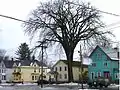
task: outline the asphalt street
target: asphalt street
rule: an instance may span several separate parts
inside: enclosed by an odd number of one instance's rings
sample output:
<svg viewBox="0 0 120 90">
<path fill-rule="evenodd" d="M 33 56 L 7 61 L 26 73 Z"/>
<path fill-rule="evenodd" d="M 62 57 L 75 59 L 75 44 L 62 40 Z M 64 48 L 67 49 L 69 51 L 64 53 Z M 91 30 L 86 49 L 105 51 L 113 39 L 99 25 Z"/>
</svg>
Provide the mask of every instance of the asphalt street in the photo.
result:
<svg viewBox="0 0 120 90">
<path fill-rule="evenodd" d="M 44 85 L 44 88 L 39 87 L 41 86 L 33 85 L 17 85 L 13 86 L 0 86 L 0 90 L 82 90 L 80 86 L 76 85 L 71 85 L 73 86 L 67 85 Z M 88 88 L 88 86 L 84 86 L 85 89 L 83 90 L 119 90 L 119 87 L 117 86 L 110 86 L 107 88 Z"/>
</svg>

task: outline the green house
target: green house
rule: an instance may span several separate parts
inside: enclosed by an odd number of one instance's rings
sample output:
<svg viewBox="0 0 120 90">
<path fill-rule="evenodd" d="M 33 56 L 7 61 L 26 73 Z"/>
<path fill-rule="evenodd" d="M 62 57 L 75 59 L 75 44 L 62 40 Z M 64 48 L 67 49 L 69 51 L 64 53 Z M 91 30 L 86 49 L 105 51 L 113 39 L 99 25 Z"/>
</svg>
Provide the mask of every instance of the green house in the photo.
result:
<svg viewBox="0 0 120 90">
<path fill-rule="evenodd" d="M 113 82 L 118 82 L 119 78 L 119 59 L 120 61 L 119 57 L 120 57 L 118 48 L 112 48 L 96 46 L 96 47 L 90 55 L 91 56 L 89 56 L 92 61 L 92 62 L 88 67 L 88 76 L 90 80 L 94 80 L 95 78 L 102 77 L 108 78 Z"/>
</svg>

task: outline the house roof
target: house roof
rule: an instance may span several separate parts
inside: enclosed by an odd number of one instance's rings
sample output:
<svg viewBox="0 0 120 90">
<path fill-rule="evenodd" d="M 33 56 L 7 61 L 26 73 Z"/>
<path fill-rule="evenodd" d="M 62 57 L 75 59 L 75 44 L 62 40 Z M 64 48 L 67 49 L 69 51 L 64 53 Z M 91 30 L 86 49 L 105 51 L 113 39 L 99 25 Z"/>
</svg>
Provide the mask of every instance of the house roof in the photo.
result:
<svg viewBox="0 0 120 90">
<path fill-rule="evenodd" d="M 81 62 L 77 61 L 73 61 L 72 64 L 73 67 L 80 67 Z M 66 60 L 59 60 L 54 66 L 61 61 L 65 63 L 67 65 L 68 65 L 68 61 Z M 83 63 L 83 67 L 86 68 L 89 66 L 84 64 Z"/>
<path fill-rule="evenodd" d="M 30 66 L 31 63 L 36 63 L 40 66 L 42 66 L 42 65 L 46 67 L 47 66 L 44 62 L 43 65 L 40 61 L 36 60 L 24 60 L 20 61 L 20 63 L 21 65 L 19 66 Z"/>
<path fill-rule="evenodd" d="M 4 64 L 6 68 L 13 68 L 13 66 L 15 63 L 18 67 L 20 63 L 20 66 L 30 66 L 32 64 L 30 63 L 35 63 L 35 62 L 39 65 L 37 66 L 41 66 L 42 64 L 40 61 L 36 60 L 29 60 L 17 61 L 9 60 L 0 60 L 0 62 L 1 64 L 1 61 L 3 61 Z M 47 66 L 44 62 L 43 64 L 44 67 L 48 67 Z"/>
<path fill-rule="evenodd" d="M 4 63 L 6 68 L 12 68 L 14 63 L 14 61 L 9 60 L 5 60 L 3 61 Z"/>
<path fill-rule="evenodd" d="M 97 45 L 96 47 L 90 55 L 89 58 L 91 56 L 94 51 L 98 48 L 99 48 L 112 60 L 120 60 L 118 58 L 118 54 L 119 50 L 116 48 L 108 47 L 110 48 L 106 47 L 101 47 Z"/>
<path fill-rule="evenodd" d="M 113 60 L 118 60 L 118 49 L 114 48 L 107 48 L 101 47 L 104 52 Z"/>
<path fill-rule="evenodd" d="M 3 60 L 3 64 L 4 63 L 6 68 L 13 68 L 14 63 L 18 63 L 19 61 L 7 60 Z"/>
</svg>

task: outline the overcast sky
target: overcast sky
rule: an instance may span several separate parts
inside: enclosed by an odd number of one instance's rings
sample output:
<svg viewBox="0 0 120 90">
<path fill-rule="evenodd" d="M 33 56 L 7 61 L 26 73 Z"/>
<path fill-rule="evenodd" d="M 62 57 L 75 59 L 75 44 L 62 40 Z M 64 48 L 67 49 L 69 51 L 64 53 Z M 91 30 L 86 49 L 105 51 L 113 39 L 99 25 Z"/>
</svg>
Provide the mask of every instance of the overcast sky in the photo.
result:
<svg viewBox="0 0 120 90">
<path fill-rule="evenodd" d="M 8 53 L 11 53 L 12 56 L 14 52 L 20 44 L 20 43 L 27 42 L 29 45 L 29 40 L 28 36 L 25 35 L 23 31 L 24 29 L 21 25 L 22 23 L 17 21 L 8 19 L 6 18 L 0 17 L 0 49 L 4 49 L 8 50 Z M 42 0 L 0 0 L 0 14 L 7 15 L 16 18 L 24 20 L 26 20 L 28 15 L 30 14 L 31 10 L 35 9 L 39 4 L 39 2 Z M 91 4 L 100 10 L 116 14 L 120 15 L 120 4 L 120 0 L 88 0 L 92 3 Z M 113 25 L 106 29 L 112 29 L 111 30 L 112 30 L 116 37 L 112 40 L 119 41 L 120 41 L 120 27 L 117 26 L 120 26 L 120 16 L 119 17 L 111 15 L 103 14 L 101 15 L 103 15 L 102 19 L 105 23 L 107 25 L 114 23 L 116 23 Z M 118 27 L 116 28 L 113 27 Z M 113 29 L 110 28 L 115 28 Z"/>
</svg>

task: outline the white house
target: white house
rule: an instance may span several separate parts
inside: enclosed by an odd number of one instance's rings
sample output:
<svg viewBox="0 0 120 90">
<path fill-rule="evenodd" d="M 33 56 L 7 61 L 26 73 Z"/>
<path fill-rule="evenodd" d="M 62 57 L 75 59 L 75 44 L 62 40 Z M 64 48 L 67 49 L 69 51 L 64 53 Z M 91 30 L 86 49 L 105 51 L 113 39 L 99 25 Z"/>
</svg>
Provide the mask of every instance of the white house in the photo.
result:
<svg viewBox="0 0 120 90">
<path fill-rule="evenodd" d="M 58 72 L 56 74 L 57 74 L 57 78 L 56 75 L 52 75 L 54 74 L 52 73 L 50 77 L 54 78 L 52 77 L 54 76 L 55 79 L 56 77 L 56 81 L 61 82 L 67 82 L 68 80 L 68 75 L 69 77 L 68 72 L 68 61 L 66 60 L 59 60 L 53 67 L 53 71 L 54 71 Z M 74 81 L 79 82 L 81 77 L 81 71 L 80 65 L 81 65 L 79 61 L 73 61 L 72 63 L 73 77 Z M 86 77 L 87 77 L 88 69 L 88 65 L 83 64 L 83 72 L 82 73 L 86 73 Z"/>
</svg>

